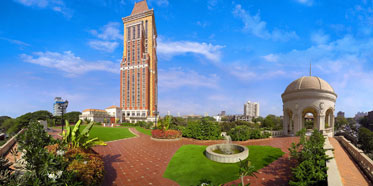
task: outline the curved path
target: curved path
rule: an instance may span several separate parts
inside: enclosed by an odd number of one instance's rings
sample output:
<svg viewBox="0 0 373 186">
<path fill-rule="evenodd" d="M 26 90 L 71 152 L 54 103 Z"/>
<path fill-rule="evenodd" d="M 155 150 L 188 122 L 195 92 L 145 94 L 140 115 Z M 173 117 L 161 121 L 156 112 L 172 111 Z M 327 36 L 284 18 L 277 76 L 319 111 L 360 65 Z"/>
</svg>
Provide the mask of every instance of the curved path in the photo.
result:
<svg viewBox="0 0 373 186">
<path fill-rule="evenodd" d="M 223 142 L 222 140 L 208 141 L 202 141 L 183 138 L 177 141 L 155 141 L 150 139 L 150 136 L 145 135 L 132 128 L 130 129 L 139 137 L 130 138 L 111 142 L 107 142 L 107 146 L 98 146 L 93 149 L 103 156 L 105 164 L 105 175 L 104 186 L 115 185 L 120 186 L 125 185 L 136 186 L 153 185 L 166 186 L 178 185 L 177 183 L 167 178 L 163 178 L 163 174 L 166 170 L 167 166 L 173 155 L 182 145 L 190 144 L 203 145 L 209 145 Z M 296 142 L 299 140 L 295 137 L 288 137 L 284 138 L 264 139 L 257 140 L 253 140 L 237 143 L 244 145 L 266 145 L 281 148 L 285 155 L 273 162 L 268 166 L 258 170 L 257 178 L 253 177 L 245 177 L 245 179 L 250 181 L 251 185 L 274 185 L 278 186 L 287 184 L 290 177 L 290 167 L 292 164 L 288 158 L 288 149 L 292 142 Z M 230 183 L 238 183 L 239 179 L 235 181 Z"/>
</svg>

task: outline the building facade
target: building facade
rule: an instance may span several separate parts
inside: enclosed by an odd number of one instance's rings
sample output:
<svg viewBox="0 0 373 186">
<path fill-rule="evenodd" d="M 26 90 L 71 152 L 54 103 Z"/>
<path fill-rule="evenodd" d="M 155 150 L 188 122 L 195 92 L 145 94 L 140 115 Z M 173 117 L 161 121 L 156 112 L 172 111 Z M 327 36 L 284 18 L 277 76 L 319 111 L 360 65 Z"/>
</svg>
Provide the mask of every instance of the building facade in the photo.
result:
<svg viewBox="0 0 373 186">
<path fill-rule="evenodd" d="M 345 118 L 345 113 L 341 111 L 340 110 L 337 114 L 337 117 L 340 117 Z"/>
<path fill-rule="evenodd" d="M 157 89 L 158 78 L 157 73 L 157 56 L 156 52 L 157 42 L 156 43 L 157 35 L 153 9 L 148 8 L 146 0 L 136 3 L 130 16 L 122 18 L 124 26 L 124 44 L 123 57 L 120 70 L 120 107 L 122 108 L 124 120 L 128 122 L 141 121 L 141 120 L 154 121 L 157 116 L 157 104 L 158 100 Z"/>
<path fill-rule="evenodd" d="M 114 106 L 110 106 L 104 110 L 98 109 L 87 109 L 83 110 L 81 116 L 80 114 L 79 119 L 83 120 L 87 119 L 91 121 L 98 122 L 103 123 L 101 122 L 112 123 L 122 123 L 123 115 L 122 110 L 120 107 Z"/>
<path fill-rule="evenodd" d="M 244 104 L 244 116 L 249 116 L 247 117 L 255 118 L 259 117 L 259 103 L 255 102 L 252 102 L 248 101 L 248 102 Z"/>
<path fill-rule="evenodd" d="M 68 102 L 66 99 L 66 101 L 64 100 L 60 97 L 55 97 L 53 107 L 53 115 L 56 116 L 60 116 L 64 113 L 66 113 L 66 110 Z"/>
</svg>

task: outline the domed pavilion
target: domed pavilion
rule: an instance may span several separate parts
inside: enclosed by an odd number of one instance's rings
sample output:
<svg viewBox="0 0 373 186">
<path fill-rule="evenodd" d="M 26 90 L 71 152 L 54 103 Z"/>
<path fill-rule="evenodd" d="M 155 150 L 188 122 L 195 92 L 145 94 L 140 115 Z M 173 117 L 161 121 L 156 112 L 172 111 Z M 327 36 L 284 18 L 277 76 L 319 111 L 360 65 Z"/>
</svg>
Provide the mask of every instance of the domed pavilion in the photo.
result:
<svg viewBox="0 0 373 186">
<path fill-rule="evenodd" d="M 304 76 L 294 81 L 288 85 L 285 91 L 282 95 L 283 107 L 283 127 L 284 135 L 294 135 L 303 128 L 306 128 L 306 121 L 311 117 L 306 117 L 312 115 L 313 125 L 312 129 L 318 129 L 329 136 L 333 136 L 334 132 L 334 118 L 335 106 L 337 95 L 331 85 L 321 78 L 313 76 Z"/>
</svg>

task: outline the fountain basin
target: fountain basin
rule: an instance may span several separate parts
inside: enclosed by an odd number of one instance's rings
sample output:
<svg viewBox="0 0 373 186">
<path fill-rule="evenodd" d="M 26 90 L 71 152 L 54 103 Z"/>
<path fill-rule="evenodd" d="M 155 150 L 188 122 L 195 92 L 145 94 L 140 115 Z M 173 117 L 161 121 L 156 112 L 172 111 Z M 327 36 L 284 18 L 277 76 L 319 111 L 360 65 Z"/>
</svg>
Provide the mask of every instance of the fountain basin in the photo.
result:
<svg viewBox="0 0 373 186">
<path fill-rule="evenodd" d="M 222 163 L 234 163 L 238 162 L 247 158 L 249 154 L 249 151 L 247 147 L 241 145 L 233 144 L 229 144 L 231 147 L 233 152 L 236 152 L 231 154 L 227 154 L 217 153 L 213 151 L 218 151 L 228 144 L 214 144 L 216 145 L 211 145 L 206 148 L 205 154 L 207 158 L 213 161 L 219 162 Z"/>
</svg>

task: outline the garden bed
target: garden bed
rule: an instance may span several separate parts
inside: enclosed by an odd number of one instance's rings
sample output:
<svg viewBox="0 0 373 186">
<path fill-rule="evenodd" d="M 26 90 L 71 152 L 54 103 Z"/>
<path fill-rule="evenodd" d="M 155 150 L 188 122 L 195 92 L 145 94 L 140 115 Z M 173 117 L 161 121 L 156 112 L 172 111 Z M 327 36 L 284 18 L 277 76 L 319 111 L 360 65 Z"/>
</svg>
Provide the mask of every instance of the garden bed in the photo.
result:
<svg viewBox="0 0 373 186">
<path fill-rule="evenodd" d="M 175 181 L 179 184 L 183 186 L 198 185 L 202 179 L 206 179 L 211 181 L 213 185 L 223 184 L 228 182 L 233 181 L 239 178 L 238 169 L 238 163 L 226 164 L 215 162 L 207 159 L 204 153 L 206 146 L 198 145 L 184 145 L 175 153 L 170 162 L 163 176 L 163 177 L 168 178 Z M 250 153 L 249 158 L 256 171 L 268 165 L 280 157 L 284 154 L 281 149 L 268 146 L 248 146 Z"/>
</svg>

